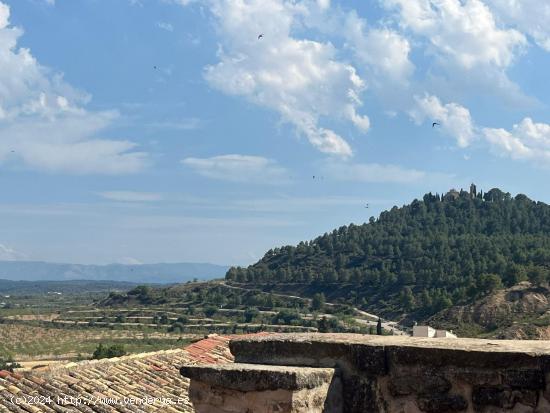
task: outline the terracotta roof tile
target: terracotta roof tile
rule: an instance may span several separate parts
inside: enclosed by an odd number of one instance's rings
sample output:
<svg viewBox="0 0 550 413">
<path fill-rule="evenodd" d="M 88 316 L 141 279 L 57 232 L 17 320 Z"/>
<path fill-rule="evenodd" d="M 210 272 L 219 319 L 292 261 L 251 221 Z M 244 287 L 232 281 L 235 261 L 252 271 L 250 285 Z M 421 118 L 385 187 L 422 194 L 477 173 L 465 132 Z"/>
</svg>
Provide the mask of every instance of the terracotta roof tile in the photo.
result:
<svg viewBox="0 0 550 413">
<path fill-rule="evenodd" d="M 188 380 L 179 374 L 179 367 L 184 364 L 205 364 L 226 363 L 234 360 L 227 346 L 233 336 L 210 335 L 206 338 L 181 349 L 163 351 L 126 356 L 114 359 L 86 361 L 58 366 L 39 372 L 10 373 L 6 371 L 0 371 L 0 413 L 14 412 L 19 413 L 52 412 L 65 413 L 81 412 L 88 413 L 117 413 L 193 412 L 192 406 L 188 399 Z M 44 404 L 14 404 L 9 401 L 13 394 L 20 396 L 34 396 L 51 397 L 52 402 Z M 119 403 L 100 403 L 88 406 L 82 403 L 63 403 L 65 396 L 67 401 L 79 398 L 90 400 L 94 397 L 111 398 Z M 146 397 L 171 398 L 176 402 L 181 397 L 180 404 L 168 405 L 158 401 L 154 403 L 147 402 Z M 124 404 L 124 397 L 142 400 L 142 404 Z"/>
</svg>

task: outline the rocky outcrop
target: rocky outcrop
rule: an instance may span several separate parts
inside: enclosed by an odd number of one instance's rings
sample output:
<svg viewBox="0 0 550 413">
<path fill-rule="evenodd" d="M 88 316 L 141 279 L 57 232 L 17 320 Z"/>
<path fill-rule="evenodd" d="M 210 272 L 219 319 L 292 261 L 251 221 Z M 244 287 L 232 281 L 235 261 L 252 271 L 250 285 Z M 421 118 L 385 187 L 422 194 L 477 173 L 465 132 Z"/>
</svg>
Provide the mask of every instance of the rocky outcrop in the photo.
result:
<svg viewBox="0 0 550 413">
<path fill-rule="evenodd" d="M 500 339 L 550 339 L 549 319 L 550 309 L 550 289 L 543 286 L 535 286 L 528 282 L 522 282 L 510 288 L 496 291 L 483 299 L 470 305 L 454 306 L 437 314 L 428 320 L 429 324 L 457 331 L 459 336 L 476 336 L 480 334 Z"/>
</svg>

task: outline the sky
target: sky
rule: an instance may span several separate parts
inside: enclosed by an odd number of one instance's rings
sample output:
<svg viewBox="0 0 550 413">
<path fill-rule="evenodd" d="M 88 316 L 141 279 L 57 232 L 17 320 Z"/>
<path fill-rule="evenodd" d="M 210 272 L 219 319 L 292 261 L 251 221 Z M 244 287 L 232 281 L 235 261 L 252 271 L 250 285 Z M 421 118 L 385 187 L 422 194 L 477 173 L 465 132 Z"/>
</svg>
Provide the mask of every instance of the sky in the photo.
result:
<svg viewBox="0 0 550 413">
<path fill-rule="evenodd" d="M 107 0 L 0 0 L 0 259 L 103 264 L 109 263 L 202 262 L 245 266 L 261 258 L 267 249 L 311 239 L 348 223 L 362 224 L 386 209 L 406 204 L 428 192 L 441 193 L 475 182 L 480 189 L 498 188 L 549 203 L 548 179 L 550 175 L 550 4 L 538 0 Z"/>
</svg>

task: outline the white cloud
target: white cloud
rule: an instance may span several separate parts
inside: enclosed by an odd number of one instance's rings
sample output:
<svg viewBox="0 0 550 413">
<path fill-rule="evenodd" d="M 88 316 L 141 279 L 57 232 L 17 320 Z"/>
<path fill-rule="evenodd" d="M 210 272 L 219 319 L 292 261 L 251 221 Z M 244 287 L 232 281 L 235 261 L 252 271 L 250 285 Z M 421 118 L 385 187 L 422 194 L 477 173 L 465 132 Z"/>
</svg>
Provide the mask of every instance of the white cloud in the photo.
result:
<svg viewBox="0 0 550 413">
<path fill-rule="evenodd" d="M 185 6 L 192 3 L 198 1 L 196 0 L 162 0 L 166 2 L 182 5 Z"/>
<path fill-rule="evenodd" d="M 106 191 L 98 193 L 98 195 L 106 199 L 121 202 L 152 202 L 159 201 L 163 199 L 162 195 L 158 193 L 141 192 L 129 191 Z"/>
<path fill-rule="evenodd" d="M 3 244 L 0 244 L 0 261 L 16 261 L 28 259 L 28 256 L 10 247 Z"/>
<path fill-rule="evenodd" d="M 542 48 L 550 52 L 550 5 L 547 1 L 541 0 L 485 0 L 492 8 L 497 16 L 498 16 L 505 22 L 516 27 L 516 28 L 532 37 L 537 44 Z"/>
<path fill-rule="evenodd" d="M 167 22 L 157 22 L 157 27 L 161 29 L 169 32 L 173 32 L 174 30 L 174 28 L 172 24 Z"/>
<path fill-rule="evenodd" d="M 272 160 L 263 157 L 232 154 L 205 158 L 185 158 L 182 163 L 192 169 L 200 175 L 209 178 L 234 182 L 246 182 L 268 184 L 281 184 L 288 180 L 287 173 L 285 169 Z"/>
<path fill-rule="evenodd" d="M 466 69 L 470 69 L 476 66 L 494 66 L 500 68 L 506 68 L 512 61 L 517 51 L 525 45 L 526 39 L 521 33 L 514 29 L 502 29 L 497 26 L 495 19 L 490 9 L 480 0 L 381 0 L 386 7 L 398 9 L 400 24 L 414 33 L 426 37 L 432 45 L 435 53 L 450 60 Z"/>
<path fill-rule="evenodd" d="M 9 26 L 10 10 L 8 6 L 0 1 L 0 95 L 0 162 L 11 160 L 21 160 L 30 168 L 76 173 L 103 173 L 108 174 L 131 173 L 141 170 L 147 165 L 147 154 L 135 151 L 136 144 L 126 140 L 112 140 L 98 137 L 97 134 L 110 126 L 117 119 L 118 113 L 111 111 L 95 112 L 87 111 L 84 106 L 90 97 L 69 86 L 59 74 L 55 74 L 39 64 L 28 49 L 18 47 L 17 42 L 23 31 L 19 28 Z"/>
<path fill-rule="evenodd" d="M 486 128 L 482 130 L 484 136 L 491 146 L 493 151 L 503 156 L 509 157 L 516 160 L 531 160 L 547 164 L 550 164 L 550 124 L 542 123 L 536 123 L 530 118 L 525 118 L 519 124 L 515 124 L 510 132 L 504 129 Z"/>
<path fill-rule="evenodd" d="M 177 121 L 169 121 L 153 122 L 147 125 L 155 129 L 161 129 L 184 130 L 195 130 L 201 128 L 204 122 L 198 118 L 184 118 Z"/>
<path fill-rule="evenodd" d="M 294 2 L 275 0 L 228 1 L 220 0 L 208 0 L 207 4 L 216 18 L 221 44 L 218 63 L 205 68 L 205 77 L 211 86 L 231 95 L 241 96 L 258 105 L 274 110 L 280 114 L 283 120 L 295 126 L 298 132 L 305 136 L 313 146 L 322 152 L 346 157 L 352 155 L 352 149 L 343 137 L 323 125 L 325 119 L 332 118 L 351 122 L 360 132 L 366 132 L 370 126 L 368 117 L 359 113 L 361 104 L 360 96 L 366 85 L 353 66 L 340 60 L 338 51 L 331 43 L 297 38 L 293 36 L 293 28 L 303 23 L 308 13 L 308 7 L 317 7 L 325 11 L 331 4 L 327 1 L 312 2 L 307 0 Z M 260 33 L 264 34 L 263 39 L 257 39 Z"/>
<path fill-rule="evenodd" d="M 425 180 L 428 175 L 426 172 L 413 169 L 408 169 L 395 165 L 383 165 L 375 163 L 355 163 L 333 162 L 328 162 L 324 168 L 327 175 L 336 180 L 375 183 L 410 183 L 419 182 Z"/>
<path fill-rule="evenodd" d="M 468 109 L 456 103 L 452 103 L 442 104 L 438 97 L 426 94 L 422 97 L 415 97 L 416 107 L 410 111 L 410 115 L 417 124 L 422 124 L 427 121 L 430 123 L 430 128 L 432 122 L 437 122 L 436 129 L 455 139 L 459 147 L 467 147 L 475 138 L 475 127 Z"/>
<path fill-rule="evenodd" d="M 414 70 L 414 66 L 409 59 L 411 48 L 409 41 L 404 37 L 398 33 L 388 28 L 376 28 L 368 29 L 366 21 L 358 17 L 355 12 L 350 12 L 335 30 L 342 31 L 341 26 L 344 26 L 344 34 L 359 61 L 371 68 L 372 75 L 377 78 L 381 78 L 384 82 L 391 80 L 401 83 L 405 83 Z"/>
</svg>

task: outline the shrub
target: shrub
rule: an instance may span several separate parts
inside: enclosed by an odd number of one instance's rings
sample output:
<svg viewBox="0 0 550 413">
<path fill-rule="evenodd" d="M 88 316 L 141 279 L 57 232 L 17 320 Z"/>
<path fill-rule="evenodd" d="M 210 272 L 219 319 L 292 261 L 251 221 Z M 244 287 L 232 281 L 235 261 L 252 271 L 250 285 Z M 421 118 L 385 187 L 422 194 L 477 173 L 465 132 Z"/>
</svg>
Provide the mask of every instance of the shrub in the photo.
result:
<svg viewBox="0 0 550 413">
<path fill-rule="evenodd" d="M 116 344 L 109 346 L 104 346 L 101 342 L 92 355 L 92 359 L 102 359 L 107 358 L 120 357 L 126 355 L 126 352 L 124 346 L 120 344 Z"/>
</svg>

